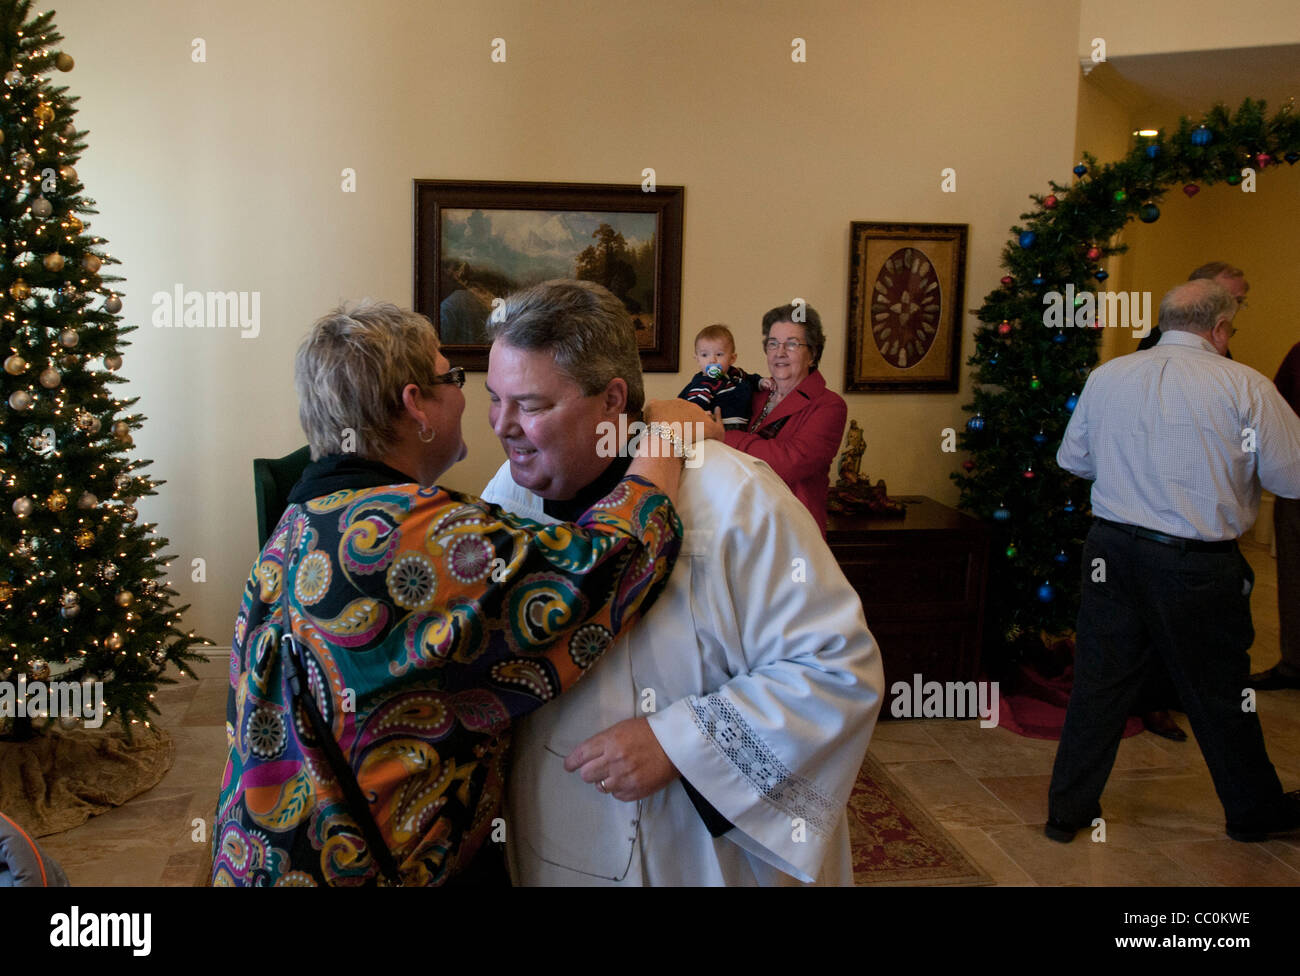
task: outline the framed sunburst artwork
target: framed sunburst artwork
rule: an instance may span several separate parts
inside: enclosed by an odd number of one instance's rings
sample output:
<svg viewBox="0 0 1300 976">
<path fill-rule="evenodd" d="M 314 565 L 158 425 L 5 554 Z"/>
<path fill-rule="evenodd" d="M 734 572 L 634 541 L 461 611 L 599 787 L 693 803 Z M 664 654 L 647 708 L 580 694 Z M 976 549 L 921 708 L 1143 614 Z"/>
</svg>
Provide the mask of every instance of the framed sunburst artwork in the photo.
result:
<svg viewBox="0 0 1300 976">
<path fill-rule="evenodd" d="M 845 362 L 845 392 L 957 392 L 968 225 L 855 222 L 851 224 L 847 354 Z"/>
</svg>

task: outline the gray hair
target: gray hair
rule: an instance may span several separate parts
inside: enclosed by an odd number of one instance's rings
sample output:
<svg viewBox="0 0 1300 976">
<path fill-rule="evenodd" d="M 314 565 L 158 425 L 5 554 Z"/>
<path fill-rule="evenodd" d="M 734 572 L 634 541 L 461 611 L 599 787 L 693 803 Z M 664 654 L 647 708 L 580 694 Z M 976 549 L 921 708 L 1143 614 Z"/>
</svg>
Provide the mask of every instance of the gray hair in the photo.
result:
<svg viewBox="0 0 1300 976">
<path fill-rule="evenodd" d="M 428 317 L 390 304 L 365 299 L 341 306 L 317 321 L 298 348 L 295 363 L 295 380 L 301 425 L 307 436 L 313 461 L 326 455 L 352 452 L 374 460 L 395 447 L 399 419 L 402 415 L 402 389 L 412 382 L 426 389 L 428 380 L 437 374 L 438 335 Z"/>
<path fill-rule="evenodd" d="M 1208 334 L 1222 318 L 1233 319 L 1238 307 L 1235 298 L 1221 285 L 1211 279 L 1195 279 L 1172 288 L 1162 299 L 1159 310 L 1158 325 L 1162 331 L 1184 331 L 1199 334 Z"/>
<path fill-rule="evenodd" d="M 578 385 L 586 397 L 603 392 L 614 378 L 623 378 L 629 391 L 625 411 L 634 416 L 641 412 L 645 399 L 640 357 L 631 316 L 622 302 L 605 288 L 590 281 L 555 279 L 515 292 L 489 318 L 486 329 L 490 342 L 500 341 L 521 350 L 552 352 L 557 367 Z"/>
</svg>

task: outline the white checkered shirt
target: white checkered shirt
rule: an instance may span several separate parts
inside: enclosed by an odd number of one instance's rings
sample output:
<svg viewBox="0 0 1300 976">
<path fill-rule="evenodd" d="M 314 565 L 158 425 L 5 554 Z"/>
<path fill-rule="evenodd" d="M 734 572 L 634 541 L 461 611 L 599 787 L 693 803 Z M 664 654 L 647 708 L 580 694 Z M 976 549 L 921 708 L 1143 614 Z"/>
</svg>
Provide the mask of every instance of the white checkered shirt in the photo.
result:
<svg viewBox="0 0 1300 976">
<path fill-rule="evenodd" d="M 1208 341 L 1190 332 L 1166 331 L 1155 347 L 1114 359 L 1091 372 L 1057 453 L 1059 467 L 1094 482 L 1090 502 L 1095 516 L 1184 538 L 1212 541 L 1236 539 L 1249 529 L 1257 517 L 1261 487 L 1287 498 L 1300 497 L 1300 420 L 1268 379 L 1254 369 L 1219 355 Z"/>
</svg>

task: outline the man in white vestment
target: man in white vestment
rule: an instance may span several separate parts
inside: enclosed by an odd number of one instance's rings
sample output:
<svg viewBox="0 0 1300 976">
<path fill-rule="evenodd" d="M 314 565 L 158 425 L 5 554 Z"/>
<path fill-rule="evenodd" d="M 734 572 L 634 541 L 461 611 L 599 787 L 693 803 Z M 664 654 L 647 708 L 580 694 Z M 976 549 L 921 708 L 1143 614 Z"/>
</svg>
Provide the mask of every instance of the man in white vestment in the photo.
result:
<svg viewBox="0 0 1300 976">
<path fill-rule="evenodd" d="M 702 885 L 853 884 L 846 806 L 880 708 L 883 680 L 879 651 L 864 621 L 860 600 L 839 568 L 808 511 L 765 463 L 709 439 L 684 472 L 677 508 L 686 532 L 677 566 L 655 606 L 571 692 L 517 726 L 507 797 L 507 844 L 515 882 L 528 885 Z M 487 326 L 493 343 L 487 380 L 492 424 L 509 458 L 484 490 L 483 499 L 542 522 L 559 521 L 599 500 L 629 462 L 609 449 L 620 420 L 638 417 L 644 398 L 635 334 L 621 301 L 588 282 L 547 282 L 511 296 Z"/>
</svg>

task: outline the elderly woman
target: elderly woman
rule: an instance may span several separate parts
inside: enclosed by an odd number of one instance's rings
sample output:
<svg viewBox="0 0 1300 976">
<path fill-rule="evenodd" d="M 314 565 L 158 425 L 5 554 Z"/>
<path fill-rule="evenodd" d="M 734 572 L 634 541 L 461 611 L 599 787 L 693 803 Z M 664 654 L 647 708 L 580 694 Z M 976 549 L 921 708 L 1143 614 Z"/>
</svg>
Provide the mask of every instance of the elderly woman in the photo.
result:
<svg viewBox="0 0 1300 976">
<path fill-rule="evenodd" d="M 500 855 L 502 789 L 511 723 L 568 688 L 658 597 L 677 556 L 682 531 L 673 504 L 682 462 L 646 438 L 625 477 L 574 522 L 544 527 L 435 484 L 467 452 L 461 434 L 464 373 L 441 356 L 436 331 L 425 317 L 384 304 L 365 304 L 319 320 L 298 350 L 295 381 L 313 460 L 290 497 L 290 505 L 254 566 L 236 622 L 227 727 L 230 748 L 214 831 L 214 885 L 358 885 L 382 880 L 409 885 L 506 883 Z M 646 412 L 654 421 L 695 422 L 703 412 L 679 400 L 651 403 Z"/>
<path fill-rule="evenodd" d="M 826 343 L 819 315 L 810 305 L 786 305 L 770 310 L 762 319 L 764 346 L 775 391 L 759 391 L 752 403 L 753 417 L 747 430 L 726 430 L 725 443 L 768 463 L 812 514 L 822 532 L 826 533 L 828 473 L 846 426 L 847 405 L 841 397 L 829 389 L 817 368 Z M 711 424 L 708 432 L 713 436 L 721 436 Z"/>
</svg>

